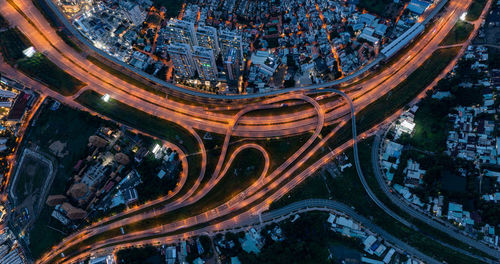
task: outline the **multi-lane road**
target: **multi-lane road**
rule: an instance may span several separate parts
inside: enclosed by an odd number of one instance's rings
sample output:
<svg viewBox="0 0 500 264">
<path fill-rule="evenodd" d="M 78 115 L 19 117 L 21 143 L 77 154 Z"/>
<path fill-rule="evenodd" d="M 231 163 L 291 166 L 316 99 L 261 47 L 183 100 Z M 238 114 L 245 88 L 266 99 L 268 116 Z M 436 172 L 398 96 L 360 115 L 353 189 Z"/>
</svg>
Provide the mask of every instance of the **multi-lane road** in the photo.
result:
<svg viewBox="0 0 500 264">
<path fill-rule="evenodd" d="M 483 243 L 463 234 L 459 229 L 448 222 L 439 219 L 435 219 L 433 216 L 424 214 L 403 201 L 392 192 L 387 185 L 381 173 L 381 170 L 379 165 L 380 159 L 380 154 L 379 149 L 381 136 L 377 133 L 372 147 L 371 160 L 373 168 L 374 174 L 380 187 L 386 196 L 396 205 L 406 213 L 412 217 L 419 220 L 436 229 L 447 234 L 447 235 L 483 251 L 500 260 L 500 251 L 490 247 Z M 467 254 L 467 252 L 462 252 L 463 254 Z"/>
<path fill-rule="evenodd" d="M 102 94 L 108 93 L 115 99 L 146 112 L 185 126 L 223 134 L 234 119 L 234 115 L 211 111 L 202 106 L 187 105 L 170 98 L 163 98 L 147 92 L 120 79 L 104 71 L 89 61 L 82 55 L 64 43 L 29 0 L 0 0 L 0 11 L 11 23 L 19 28 L 31 41 L 36 49 L 42 52 L 61 68 L 87 84 L 80 92 L 89 89 L 94 90 Z M 441 41 L 453 26 L 460 14 L 465 11 L 469 1 L 451 1 L 444 15 L 434 24 L 435 30 L 423 35 L 408 53 L 406 57 L 402 58 L 374 78 L 369 79 L 346 90 L 349 95 L 353 99 L 357 109 L 361 109 L 389 91 L 396 86 L 423 63 L 436 49 Z M 292 134 L 297 134 L 314 129 L 316 124 L 314 111 L 310 109 L 304 111 L 282 114 L 266 117 L 244 117 L 235 132 L 235 136 L 259 137 L 282 136 Z M 348 114 L 347 105 L 339 106 L 338 101 L 328 103 L 324 103 L 326 113 L 326 125 L 335 122 L 341 116 Z M 301 91 L 314 88 L 329 87 L 327 83 L 313 86 L 296 88 L 290 91 Z M 246 103 L 241 101 L 235 101 L 233 107 L 243 108 Z M 276 91 L 276 96 L 284 91 Z M 253 97 L 259 95 L 248 95 Z"/>
<path fill-rule="evenodd" d="M 421 36 L 404 55 L 372 78 L 363 79 L 341 91 L 329 89 L 331 83 L 291 89 L 286 92 L 280 91 L 264 95 L 247 95 L 236 99 L 230 108 L 239 110 L 238 114 L 229 114 L 202 106 L 186 104 L 171 98 L 163 98 L 128 83 L 96 66 L 85 57 L 64 43 L 30 0 L 0 0 L 0 11 L 7 20 L 22 31 L 38 51 L 42 51 L 52 62 L 88 85 L 72 96 L 64 97 L 33 81 L 4 64 L 0 65 L 1 70 L 39 89 L 43 93 L 73 106 L 87 110 L 73 101 L 84 91 L 93 90 L 103 94 L 107 93 L 117 100 L 148 113 L 176 123 L 186 128 L 197 140 L 202 158 L 200 175 L 188 192 L 175 200 L 170 200 L 174 194 L 153 201 L 115 216 L 107 218 L 68 237 L 40 259 L 37 263 L 50 263 L 62 253 L 75 246 L 82 245 L 92 236 L 130 224 L 153 218 L 159 215 L 195 203 L 205 196 L 224 176 L 232 162 L 243 149 L 254 148 L 262 153 L 265 165 L 259 179 L 239 195 L 209 211 L 180 220 L 121 236 L 108 238 L 75 250 L 71 256 L 58 261 L 70 261 L 86 255 L 89 250 L 99 250 L 120 247 L 132 240 L 143 241 L 165 241 L 200 234 L 209 230 L 219 230 L 243 223 L 268 207 L 272 201 L 282 196 L 340 153 L 354 144 L 356 168 L 363 184 L 364 179 L 357 156 L 357 139 L 355 114 L 390 91 L 405 79 L 439 48 L 439 44 L 453 27 L 461 14 L 465 11 L 472 0 L 451 0 L 430 30 Z M 244 143 L 229 154 L 228 150 L 229 142 L 232 136 L 259 138 L 283 136 L 299 134 L 308 131 L 314 131 L 306 143 L 282 164 L 269 173 L 270 158 L 265 149 L 254 143 Z M 205 185 L 200 184 L 206 175 L 207 155 L 202 141 L 194 128 L 226 135 L 221 153 L 214 171 Z M 351 120 L 354 140 L 345 143 L 309 165 L 304 165 L 321 150 L 342 126 L 346 124 Z M 265 116 L 247 115 L 251 112 L 285 107 L 279 103 L 291 100 L 308 104 L 312 107 L 302 111 Z M 302 93 L 306 92 L 332 92 L 341 97 L 336 100 L 321 103 Z M 373 195 L 365 181 L 364 186 L 374 201 L 392 216 L 407 225 L 411 224 L 390 211 Z M 335 123 L 339 125 L 325 136 L 320 136 L 323 127 Z M 242 99 L 263 96 L 261 101 L 249 105 Z M 174 230 L 186 230 L 180 235 L 171 235 Z M 147 208 L 161 203 L 163 207 L 153 210 Z M 208 227 L 198 228 L 203 223 L 210 223 Z M 183 174 L 187 175 L 188 168 L 183 168 Z M 151 236 L 162 237 L 155 240 Z M 185 177 L 179 187 L 184 185 Z"/>
</svg>

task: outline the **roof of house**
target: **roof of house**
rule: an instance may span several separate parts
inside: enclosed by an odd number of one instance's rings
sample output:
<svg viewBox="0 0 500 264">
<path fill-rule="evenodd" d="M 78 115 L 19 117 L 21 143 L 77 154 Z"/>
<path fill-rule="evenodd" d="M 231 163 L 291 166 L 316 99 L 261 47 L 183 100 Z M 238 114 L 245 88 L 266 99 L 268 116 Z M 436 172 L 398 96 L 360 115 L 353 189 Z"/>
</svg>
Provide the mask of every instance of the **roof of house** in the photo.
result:
<svg viewBox="0 0 500 264">
<path fill-rule="evenodd" d="M 418 0 L 413 0 L 408 4 L 407 9 L 417 14 L 421 15 L 430 5 L 430 3 L 426 1 Z"/>
<path fill-rule="evenodd" d="M 12 121 L 16 121 L 21 119 L 25 112 L 28 102 L 32 95 L 21 92 L 18 96 L 8 115 L 7 120 Z"/>
<path fill-rule="evenodd" d="M 462 206 L 461 204 L 457 204 L 452 202 L 450 202 L 448 206 L 448 210 L 451 211 L 457 212 L 461 212 L 463 211 Z"/>
</svg>

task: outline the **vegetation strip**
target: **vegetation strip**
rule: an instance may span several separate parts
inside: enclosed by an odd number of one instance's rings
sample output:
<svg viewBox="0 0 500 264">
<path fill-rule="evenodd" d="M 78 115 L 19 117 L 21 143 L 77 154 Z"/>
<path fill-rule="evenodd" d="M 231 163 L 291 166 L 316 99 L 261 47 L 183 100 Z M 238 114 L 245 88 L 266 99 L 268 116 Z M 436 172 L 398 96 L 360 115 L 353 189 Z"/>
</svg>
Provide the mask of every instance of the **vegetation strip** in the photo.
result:
<svg viewBox="0 0 500 264">
<path fill-rule="evenodd" d="M 45 84 L 53 90 L 66 96 L 74 94 L 86 84 L 67 73 L 52 62 L 44 55 L 40 53 L 34 53 L 28 56 L 25 53 L 27 49 L 31 47 L 30 41 L 16 28 L 12 28 L 0 33 L 0 46 L 1 52 L 6 62 L 13 67 L 17 66 L 20 71 Z"/>
<path fill-rule="evenodd" d="M 488 1 L 489 0 L 474 0 L 470 6 L 467 12 L 466 19 L 469 21 L 473 21 L 477 20 L 480 16 L 482 12 Z"/>
<path fill-rule="evenodd" d="M 449 263 L 466 264 L 471 263 L 483 263 L 473 258 L 466 256 L 451 249 L 434 240 L 423 234 L 410 229 L 402 224 L 394 221 L 392 217 L 379 210 L 372 210 L 377 207 L 369 198 L 363 189 L 358 177 L 354 168 L 346 168 L 342 176 L 333 178 L 329 175 L 323 177 L 318 173 L 301 184 L 288 195 L 283 197 L 272 204 L 270 208 L 272 210 L 280 208 L 297 201 L 314 198 L 332 199 L 344 203 L 355 208 L 357 212 L 373 221 L 377 225 L 388 232 L 424 253 L 437 259 L 446 261 Z M 369 175 L 371 167 L 370 159 L 371 149 L 371 140 L 365 140 L 359 143 L 359 151 L 362 168 L 364 173 Z M 353 161 L 352 148 L 345 152 L 349 158 L 349 161 Z M 366 177 L 369 183 L 373 182 L 373 177 Z M 330 195 L 326 186 L 332 191 Z"/>
<path fill-rule="evenodd" d="M 444 68 L 455 58 L 458 53 L 459 48 L 451 48 L 436 51 L 429 59 L 425 61 L 423 65 L 408 77 L 406 81 L 399 85 L 389 93 L 367 107 L 370 110 L 363 109 L 358 116 L 362 117 L 357 119 L 359 120 L 370 117 L 361 127 L 360 131 L 364 131 L 384 119 L 396 110 L 401 108 L 410 101 L 431 83 L 435 76 L 439 75 Z M 166 224 L 165 220 L 172 217 L 172 216 L 162 219 L 165 216 L 160 216 L 153 219 L 148 219 L 135 225 L 133 224 L 129 226 L 135 231 L 138 231 L 135 226 L 140 226 L 140 231 L 156 225 L 151 225 L 156 219 L 159 223 L 155 224 Z M 112 233 L 104 233 L 99 235 L 99 237 L 95 236 L 92 240 L 98 241 L 107 237 L 113 237 Z M 383 111 L 378 110 L 384 114 L 380 115 L 376 110 L 371 110 L 371 108 L 383 108 Z M 394 107 L 387 108 L 387 101 L 391 102 Z M 115 235 L 119 235 L 119 230 L 114 231 Z M 399 100 L 393 99 L 393 97 L 400 96 Z M 371 115 L 377 114 L 377 118 L 371 117 Z M 415 89 L 415 87 L 421 87 L 421 89 Z M 349 137 L 341 141 L 349 140 Z M 84 244 L 90 243 L 87 240 Z"/>
<path fill-rule="evenodd" d="M 464 21 L 457 21 L 457 22 L 452 29 L 443 40 L 440 44 L 440 46 L 444 46 L 451 45 L 460 44 L 466 41 L 467 40 L 474 29 L 474 25 Z"/>
</svg>

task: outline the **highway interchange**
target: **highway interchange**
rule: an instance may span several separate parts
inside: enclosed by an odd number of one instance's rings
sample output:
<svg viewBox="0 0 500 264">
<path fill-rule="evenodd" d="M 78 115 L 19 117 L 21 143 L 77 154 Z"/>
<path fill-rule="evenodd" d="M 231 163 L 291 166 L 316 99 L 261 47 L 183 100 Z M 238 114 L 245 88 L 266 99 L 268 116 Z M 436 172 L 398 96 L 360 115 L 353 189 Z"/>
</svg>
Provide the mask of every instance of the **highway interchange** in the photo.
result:
<svg viewBox="0 0 500 264">
<path fill-rule="evenodd" d="M 81 92 L 88 89 L 96 91 L 102 94 L 110 94 L 112 98 L 146 112 L 185 126 L 221 134 L 225 133 L 229 124 L 234 119 L 234 115 L 211 111 L 203 107 L 183 104 L 169 98 L 163 98 L 147 92 L 124 81 L 104 71 L 90 62 L 86 58 L 64 43 L 30 1 L 10 0 L 0 0 L 0 11 L 12 24 L 17 26 L 30 40 L 36 49 L 41 51 L 61 68 L 87 84 L 78 94 L 74 95 L 72 99 L 76 98 Z M 407 56 L 399 60 L 374 78 L 369 79 L 345 90 L 354 101 L 356 109 L 362 109 L 395 87 L 424 62 L 437 48 L 440 42 L 454 25 L 455 21 L 466 8 L 468 1 L 452 1 L 445 16 L 435 25 L 436 29 L 423 36 L 417 44 L 409 51 Z M 315 113 L 311 109 L 302 112 L 255 118 L 245 117 L 241 120 L 242 124 L 235 130 L 235 136 L 254 137 L 260 137 L 281 136 L 301 133 L 312 130 L 316 126 Z M 326 110 L 326 125 L 334 123 L 339 116 L 348 115 L 347 105 L 339 106 L 338 100 L 322 105 Z M 329 87 L 329 84 L 321 84 L 316 86 L 295 88 L 299 91 L 324 87 Z M 231 108 L 241 108 L 246 105 L 244 101 L 235 101 Z"/>
<path fill-rule="evenodd" d="M 38 51 L 42 51 L 54 63 L 87 85 L 74 95 L 65 97 L 32 80 L 3 63 L 0 64 L 0 70 L 22 81 L 47 95 L 80 109 L 90 111 L 74 101 L 83 91 L 93 90 L 103 94 L 110 94 L 112 98 L 145 112 L 176 123 L 184 127 L 196 139 L 201 156 L 200 175 L 186 193 L 176 199 L 172 199 L 185 184 L 188 173 L 186 154 L 176 146 L 184 165 L 181 179 L 175 190 L 169 195 L 105 219 L 69 236 L 40 259 L 36 263 L 71 262 L 96 251 L 111 250 L 132 245 L 148 243 L 161 243 L 240 226 L 255 220 L 256 216 L 267 209 L 270 203 L 285 194 L 339 154 L 353 146 L 356 169 L 363 185 L 374 202 L 397 220 L 407 225 L 411 225 L 380 202 L 370 189 L 363 177 L 357 153 L 357 139 L 378 132 L 379 125 L 357 136 L 355 114 L 390 91 L 405 79 L 439 48 L 439 44 L 449 32 L 462 13 L 466 11 L 471 1 L 451 0 L 431 30 L 422 35 L 406 53 L 389 66 L 381 70 L 375 78 L 353 77 L 342 91 L 331 89 L 331 83 L 302 87 L 267 95 L 257 102 L 249 104 L 243 99 L 236 99 L 227 109 L 237 110 L 237 114 L 218 111 L 199 105 L 188 105 L 169 97 L 165 98 L 147 92 L 110 74 L 88 61 L 86 57 L 64 43 L 30 0 L 0 0 L 0 13 L 26 35 Z M 248 148 L 256 149 L 262 154 L 265 165 L 258 180 L 242 193 L 213 209 L 191 217 L 143 230 L 101 240 L 81 248 L 61 259 L 61 253 L 87 240 L 94 235 L 152 218 L 195 203 L 205 196 L 224 176 L 240 152 Z M 231 137 L 266 138 L 301 134 L 309 131 L 313 132 L 308 140 L 280 166 L 270 172 L 270 156 L 263 147 L 255 143 L 244 143 L 234 149 L 230 148 Z M 207 154 L 202 140 L 195 129 L 225 135 L 220 156 L 212 174 L 207 176 Z M 351 120 L 353 138 L 310 164 L 306 163 Z M 498 259 L 500 253 L 423 216 L 423 221 Z M 308 104 L 312 106 L 302 111 L 263 116 L 247 115 L 256 111 L 270 111 L 285 107 L 283 103 L 290 102 Z M 325 127 L 335 124 L 335 128 L 325 135 L 320 136 Z M 163 207 L 153 210 L 143 210 L 161 203 Z M 206 184 L 202 185 L 202 179 L 210 177 Z M 481 21 L 474 23 L 476 32 Z M 322 94 L 321 100 L 317 100 L 316 94 Z M 247 98 L 258 97 L 249 94 Z M 447 69 L 453 67 L 455 60 Z"/>
</svg>

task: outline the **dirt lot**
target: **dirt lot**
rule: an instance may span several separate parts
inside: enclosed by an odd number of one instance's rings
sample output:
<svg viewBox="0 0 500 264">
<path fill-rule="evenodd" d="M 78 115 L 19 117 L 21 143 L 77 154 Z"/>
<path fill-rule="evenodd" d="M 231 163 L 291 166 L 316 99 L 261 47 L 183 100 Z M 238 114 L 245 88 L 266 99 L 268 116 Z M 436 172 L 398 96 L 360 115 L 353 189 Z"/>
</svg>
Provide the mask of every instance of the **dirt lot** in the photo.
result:
<svg viewBox="0 0 500 264">
<path fill-rule="evenodd" d="M 21 203 L 27 198 L 31 196 L 36 200 L 39 198 L 45 182 L 52 172 L 51 171 L 51 161 L 36 153 L 26 149 L 20 160 L 19 168 L 15 175 L 15 181 L 12 188 L 17 205 Z"/>
</svg>

